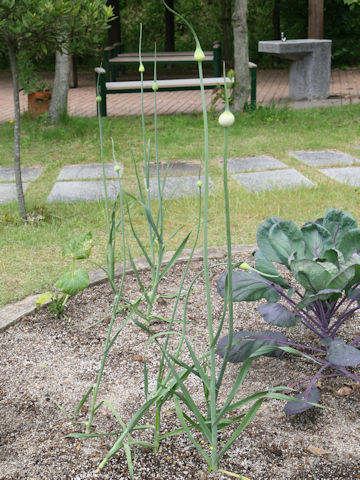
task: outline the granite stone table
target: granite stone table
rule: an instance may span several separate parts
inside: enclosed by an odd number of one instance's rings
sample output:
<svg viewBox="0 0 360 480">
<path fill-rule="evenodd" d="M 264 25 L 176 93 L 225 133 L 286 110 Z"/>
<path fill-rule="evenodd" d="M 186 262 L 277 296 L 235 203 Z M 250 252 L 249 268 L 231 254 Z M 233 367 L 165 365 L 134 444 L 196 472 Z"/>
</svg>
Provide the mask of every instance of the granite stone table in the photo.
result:
<svg viewBox="0 0 360 480">
<path fill-rule="evenodd" d="M 289 75 L 289 98 L 292 100 L 301 100 L 324 99 L 328 97 L 329 93 L 331 69 L 331 40 L 303 39 L 295 39 L 297 40 L 275 41 L 260 41 L 258 44 L 258 51 L 264 53 L 269 53 L 284 59 L 291 61 Z"/>
</svg>

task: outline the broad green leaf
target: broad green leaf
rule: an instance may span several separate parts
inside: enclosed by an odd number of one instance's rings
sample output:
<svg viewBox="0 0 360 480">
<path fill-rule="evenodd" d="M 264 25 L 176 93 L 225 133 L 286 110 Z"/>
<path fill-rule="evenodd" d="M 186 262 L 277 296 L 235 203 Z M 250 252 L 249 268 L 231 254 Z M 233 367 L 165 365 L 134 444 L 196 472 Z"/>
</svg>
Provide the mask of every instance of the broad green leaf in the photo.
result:
<svg viewBox="0 0 360 480">
<path fill-rule="evenodd" d="M 68 272 L 62 275 L 58 280 L 55 285 L 55 287 L 64 293 L 68 295 L 72 296 L 80 292 L 86 288 L 90 284 L 90 279 L 88 273 L 84 269 L 80 269 L 73 272 Z"/>
<path fill-rule="evenodd" d="M 254 253 L 256 268 L 258 270 L 266 277 L 267 274 L 271 276 L 270 280 L 284 288 L 289 288 L 288 284 L 283 277 L 281 277 L 278 271 L 271 261 L 267 258 L 261 250 L 256 250 Z"/>
<path fill-rule="evenodd" d="M 75 237 L 68 239 L 63 248 L 63 255 L 69 255 L 73 258 L 78 260 L 79 259 L 86 259 L 90 256 L 91 250 L 93 244 L 91 231 L 86 233 L 79 235 Z"/>
<path fill-rule="evenodd" d="M 289 257 L 295 252 L 298 258 L 304 258 L 305 244 L 302 233 L 296 225 L 292 221 L 286 220 L 282 220 L 272 226 L 269 232 L 269 241 L 279 260 L 279 263 L 289 266 Z"/>
<path fill-rule="evenodd" d="M 345 260 L 349 259 L 353 253 L 360 254 L 360 229 L 358 228 L 349 231 L 344 234 L 338 246 L 339 250 L 343 253 Z"/>
<path fill-rule="evenodd" d="M 260 305 L 257 309 L 261 314 L 263 318 L 266 322 L 277 326 L 284 327 L 290 327 L 295 325 L 300 319 L 300 317 L 296 315 L 289 310 L 284 306 L 278 303 L 265 303 L 267 304 Z"/>
<path fill-rule="evenodd" d="M 331 276 L 329 272 L 317 262 L 304 259 L 306 260 L 295 261 L 291 263 L 291 268 L 295 277 L 307 291 L 315 293 L 326 288 Z M 332 287 L 328 286 L 328 288 L 335 288 L 337 287 Z"/>
<path fill-rule="evenodd" d="M 287 338 L 282 334 L 278 332 L 267 331 L 259 332 L 242 331 L 238 332 L 235 332 L 232 339 L 232 346 L 229 353 L 228 361 L 232 363 L 242 363 L 262 347 L 267 346 L 273 346 L 274 350 L 267 352 L 264 356 L 279 358 L 283 353 L 280 349 L 276 348 L 279 345 L 287 344 Z M 218 354 L 222 357 L 224 357 L 228 343 L 228 335 L 219 340 L 218 345 L 217 344 Z"/>
<path fill-rule="evenodd" d="M 254 301 L 263 298 L 270 302 L 275 302 L 279 299 L 279 295 L 275 288 L 270 281 L 255 272 L 249 271 L 242 271 L 234 270 L 232 274 L 233 301 L 239 302 L 242 301 Z M 225 284 L 227 273 L 226 271 L 219 279 L 217 283 L 217 291 L 223 299 L 225 295 Z"/>
<path fill-rule="evenodd" d="M 331 234 L 334 245 L 337 247 L 341 241 L 345 233 L 358 227 L 357 223 L 354 217 L 350 214 L 341 210 L 329 208 L 324 216 L 323 225 Z"/>
<path fill-rule="evenodd" d="M 270 261 L 274 261 L 280 263 L 280 260 L 277 255 L 269 241 L 269 232 L 272 227 L 282 219 L 274 216 L 269 218 L 261 223 L 258 229 L 257 234 L 257 243 L 260 249 L 263 253 Z"/>
<path fill-rule="evenodd" d="M 351 366 L 355 366 L 360 364 L 360 350 L 350 345 L 347 345 L 344 341 L 339 339 L 334 339 L 327 347 L 327 354 L 326 359 L 334 365 L 344 367 Z"/>
<path fill-rule="evenodd" d="M 322 256 L 317 260 L 320 262 L 329 262 L 333 264 L 338 268 L 340 268 L 340 266 L 344 261 L 344 257 L 342 253 L 339 249 L 332 248 L 323 252 Z"/>
<path fill-rule="evenodd" d="M 322 257 L 323 253 L 328 249 L 332 248 L 333 244 L 331 235 L 327 229 L 320 225 L 315 223 L 304 225 L 301 229 L 303 236 L 305 244 L 305 254 L 307 258 L 312 259 Z"/>
<path fill-rule="evenodd" d="M 297 304 L 297 308 L 301 308 L 299 309 L 305 308 L 311 304 L 317 301 L 334 301 L 338 299 L 342 296 L 342 292 L 340 290 L 332 289 L 325 289 L 317 292 L 317 294 L 305 296 L 303 300 Z"/>
<path fill-rule="evenodd" d="M 294 399 L 303 400 L 301 401 L 296 401 L 294 400 L 290 401 L 285 405 L 284 410 L 285 414 L 289 416 L 296 414 L 301 413 L 315 406 L 310 403 L 317 403 L 320 401 L 321 395 L 320 391 L 317 387 L 313 385 L 310 389 L 309 393 L 305 402 L 305 391 L 293 397 Z"/>
<path fill-rule="evenodd" d="M 326 288 L 330 289 L 334 289 L 341 290 L 348 289 L 360 280 L 360 265 L 356 264 L 348 267 L 339 272 L 338 274 L 331 278 L 326 287 Z"/>
<path fill-rule="evenodd" d="M 329 272 L 331 278 L 339 272 L 339 268 L 334 264 L 330 262 L 326 261 L 322 261 L 318 259 L 316 259 L 316 262 Z"/>
<path fill-rule="evenodd" d="M 53 293 L 49 291 L 45 292 L 38 298 L 36 302 L 36 306 L 39 306 L 37 307 L 44 305 L 52 299 L 53 295 Z"/>
</svg>

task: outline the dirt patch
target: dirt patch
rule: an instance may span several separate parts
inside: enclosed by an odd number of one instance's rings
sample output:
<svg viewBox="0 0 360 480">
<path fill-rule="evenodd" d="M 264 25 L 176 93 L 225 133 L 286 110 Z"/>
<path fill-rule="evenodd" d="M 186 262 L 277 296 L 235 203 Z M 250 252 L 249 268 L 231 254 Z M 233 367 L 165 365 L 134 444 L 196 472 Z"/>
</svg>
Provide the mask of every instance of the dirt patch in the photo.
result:
<svg viewBox="0 0 360 480">
<path fill-rule="evenodd" d="M 96 379 L 105 338 L 113 298 L 109 286 L 105 284 L 89 288 L 69 301 L 68 319 L 57 320 L 43 308 L 0 335 L 0 480 L 25 479 L 129 479 L 125 457 L 122 451 L 112 459 L 100 474 L 95 474 L 96 468 L 117 437 L 85 440 L 65 438 L 67 433 L 84 430 L 81 424 L 71 422 L 57 405 L 72 413 L 80 399 Z M 360 389 L 346 378 L 336 378 L 320 384 L 322 403 L 331 409 L 313 409 L 295 417 L 286 417 L 281 402 L 274 400 L 266 401 L 254 420 L 223 458 L 220 467 L 230 472 L 243 475 L 252 480 L 305 479 L 328 480 L 360 478 Z M 159 355 L 153 344 L 145 351 L 147 334 L 129 322 L 109 355 L 98 400 L 108 399 L 126 422 L 144 400 L 143 375 L 143 361 L 145 355 L 150 373 L 150 389 L 155 380 Z M 138 480 L 218 479 L 232 478 L 222 473 L 209 473 L 201 457 L 184 435 L 164 439 L 158 454 L 143 448 L 136 449 L 135 475 Z M 313 363 L 286 355 L 282 360 L 263 358 L 257 359 L 237 397 L 242 397 L 270 386 L 287 384 L 309 376 L 316 370 Z M 207 334 L 204 285 L 200 277 L 193 287 L 188 312 L 187 335 L 198 355 L 207 350 Z M 251 304 L 235 304 L 235 328 L 262 331 L 267 327 Z M 119 425 L 108 407 L 101 407 L 95 416 L 94 431 L 101 432 L 119 431 Z M 222 301 L 216 291 L 216 280 L 225 267 L 217 267 L 211 270 L 213 318 L 215 328 L 221 319 Z M 183 265 L 177 265 L 161 284 L 160 293 L 169 295 L 176 292 Z M 166 432 L 179 426 L 170 402 L 163 409 L 162 430 Z M 302 343 L 314 341 L 310 332 L 300 326 L 285 334 Z M 229 392 L 240 366 L 229 364 L 222 394 Z M 160 299 L 155 313 L 165 317 L 170 315 L 173 299 Z M 127 274 L 125 291 L 128 298 L 136 298 L 138 294 L 136 279 Z M 345 339 L 351 333 L 360 333 L 358 316 L 341 332 Z M 201 406 L 203 388 L 194 378 L 188 384 Z M 193 262 L 187 283 L 202 269 L 202 262 Z M 155 323 L 151 328 L 154 333 L 165 330 L 164 323 Z M 87 420 L 87 403 L 76 420 Z M 119 314 L 114 331 L 124 319 Z M 92 328 L 86 328 L 102 318 L 103 322 Z M 149 280 L 149 273 L 143 273 L 144 281 Z M 181 305 L 176 316 L 182 317 Z"/>
</svg>

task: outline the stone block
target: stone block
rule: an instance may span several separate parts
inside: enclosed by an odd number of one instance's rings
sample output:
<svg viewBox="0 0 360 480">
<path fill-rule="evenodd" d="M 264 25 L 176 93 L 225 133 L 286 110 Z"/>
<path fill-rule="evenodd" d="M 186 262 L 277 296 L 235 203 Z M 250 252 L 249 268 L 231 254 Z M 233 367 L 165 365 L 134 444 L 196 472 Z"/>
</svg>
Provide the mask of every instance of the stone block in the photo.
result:
<svg viewBox="0 0 360 480">
<path fill-rule="evenodd" d="M 230 172 L 238 172 L 256 170 L 261 170 L 274 169 L 285 168 L 288 166 L 273 157 L 267 156 L 261 156 L 257 157 L 253 157 L 233 158 L 229 159 L 227 165 L 228 166 L 227 170 Z"/>
<path fill-rule="evenodd" d="M 6 204 L 17 200 L 16 185 L 15 183 L 0 183 L 0 204 Z M 25 192 L 29 184 L 30 183 L 24 183 L 23 181 L 23 188 L 24 192 Z"/>
<path fill-rule="evenodd" d="M 347 154 L 341 152 L 328 150 L 330 151 L 298 151 L 290 152 L 291 155 L 296 158 L 300 161 L 314 167 L 324 166 L 339 165 L 351 165 L 357 162 L 360 162 L 360 160 Z"/>
<path fill-rule="evenodd" d="M 199 187 L 197 186 L 198 176 L 185 176 L 181 177 L 167 177 L 165 186 L 163 194 L 163 198 L 169 199 L 185 197 L 197 195 L 199 191 Z M 157 178 L 150 178 L 150 193 L 152 198 L 159 198 Z M 209 187 L 213 189 L 213 184 L 209 178 Z M 199 178 L 204 183 L 204 178 L 203 176 Z M 202 193 L 204 189 L 202 186 Z"/>
<path fill-rule="evenodd" d="M 41 174 L 43 168 L 31 167 L 22 167 L 21 170 L 22 181 L 28 182 L 33 181 Z M 0 167 L 0 182 L 15 182 L 15 175 L 13 167 Z"/>
<path fill-rule="evenodd" d="M 79 165 L 70 165 L 63 167 L 57 179 L 58 181 L 69 180 L 101 179 L 103 177 L 102 164 L 81 164 Z M 114 170 L 114 164 L 113 163 L 109 164 L 105 164 L 105 174 L 106 178 L 117 178 L 117 174 Z M 120 176 L 122 172 L 122 166 L 121 165 Z"/>
<path fill-rule="evenodd" d="M 169 176 L 176 175 L 195 175 L 199 173 L 201 169 L 201 165 L 197 163 L 183 162 L 172 162 L 168 164 L 166 163 L 159 163 L 159 167 L 160 175 L 163 176 L 166 174 Z M 157 176 L 157 167 L 156 163 L 149 163 L 149 176 Z M 143 172 L 145 176 L 145 170 L 143 166 Z"/>
<path fill-rule="evenodd" d="M 259 192 L 263 190 L 270 190 L 305 187 L 314 187 L 314 184 L 300 173 L 293 169 L 287 169 L 285 170 L 276 170 L 264 172 L 242 173 L 232 175 L 233 178 L 241 183 L 244 187 L 252 192 Z"/>
<path fill-rule="evenodd" d="M 340 168 L 334 168 L 320 169 L 320 172 L 331 178 L 347 185 L 359 187 L 360 185 L 360 167 L 342 167 Z"/>
<path fill-rule="evenodd" d="M 79 181 L 56 182 L 47 200 L 48 203 L 57 202 L 62 202 L 66 203 L 82 201 L 91 202 L 95 202 L 104 199 L 104 188 L 103 181 L 95 181 Z M 108 198 L 112 201 L 116 199 L 119 193 L 119 186 L 117 180 L 109 180 L 107 183 Z"/>
</svg>

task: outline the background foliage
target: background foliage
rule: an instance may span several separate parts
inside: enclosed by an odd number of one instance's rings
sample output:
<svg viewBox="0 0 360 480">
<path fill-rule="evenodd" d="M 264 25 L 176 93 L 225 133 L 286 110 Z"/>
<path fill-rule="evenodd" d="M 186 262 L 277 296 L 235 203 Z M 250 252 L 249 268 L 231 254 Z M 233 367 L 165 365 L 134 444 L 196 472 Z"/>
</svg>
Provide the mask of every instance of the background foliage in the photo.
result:
<svg viewBox="0 0 360 480">
<path fill-rule="evenodd" d="M 352 0 L 326 0 L 324 8 L 324 37 L 333 40 L 333 67 L 360 66 L 360 44 L 354 40 L 354 34 L 360 27 L 360 3 Z M 156 41 L 159 50 L 163 50 L 165 41 L 165 10 L 160 0 L 120 0 L 120 18 L 123 41 L 127 51 L 137 50 L 138 42 L 139 23 L 142 22 L 144 30 L 143 41 L 143 50 L 152 50 Z M 211 49 L 213 41 L 220 40 L 223 44 L 223 31 L 222 4 L 232 0 L 175 0 L 174 5 L 186 18 L 190 18 L 204 49 Z M 269 55 L 262 55 L 257 52 L 257 44 L 259 40 L 267 40 L 274 39 L 273 14 L 274 0 L 248 0 L 249 57 L 261 67 L 271 67 L 273 60 Z M 307 37 L 307 20 L 308 0 L 279 0 L 280 14 L 280 27 L 288 39 Z M 187 29 L 182 23 L 176 20 L 175 25 L 175 44 L 177 50 L 190 50 L 193 46 L 193 41 Z M 80 63 L 88 63 L 92 67 L 98 61 L 87 56 L 80 59 Z M 0 68 L 6 68 L 7 64 L 6 58 L 0 54 Z M 54 55 L 42 60 L 42 63 L 52 63 Z M 104 45 L 107 37 L 104 36 Z"/>
</svg>

